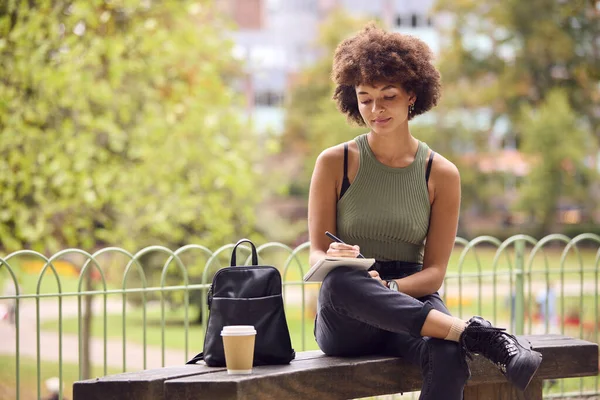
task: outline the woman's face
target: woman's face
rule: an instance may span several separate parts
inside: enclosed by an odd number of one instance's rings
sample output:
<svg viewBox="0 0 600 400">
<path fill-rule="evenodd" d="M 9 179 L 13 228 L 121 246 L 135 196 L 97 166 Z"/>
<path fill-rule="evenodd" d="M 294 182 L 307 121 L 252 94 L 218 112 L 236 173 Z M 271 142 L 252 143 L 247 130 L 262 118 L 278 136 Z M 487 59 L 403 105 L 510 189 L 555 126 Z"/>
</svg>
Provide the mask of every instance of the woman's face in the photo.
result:
<svg viewBox="0 0 600 400">
<path fill-rule="evenodd" d="M 359 111 L 366 125 L 370 127 L 373 132 L 380 133 L 392 131 L 407 123 L 408 118 L 408 107 L 415 102 L 414 96 L 406 92 L 400 85 L 387 82 L 382 82 L 371 85 L 363 84 L 356 86 L 356 91 L 358 102 Z"/>
</svg>

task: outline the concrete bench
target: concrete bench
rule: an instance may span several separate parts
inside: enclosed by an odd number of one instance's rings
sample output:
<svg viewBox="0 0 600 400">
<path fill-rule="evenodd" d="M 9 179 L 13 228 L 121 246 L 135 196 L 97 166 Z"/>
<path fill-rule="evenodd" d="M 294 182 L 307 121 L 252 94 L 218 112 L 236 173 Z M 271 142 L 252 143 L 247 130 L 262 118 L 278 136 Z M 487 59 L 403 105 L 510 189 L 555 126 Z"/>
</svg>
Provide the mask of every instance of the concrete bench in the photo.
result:
<svg viewBox="0 0 600 400">
<path fill-rule="evenodd" d="M 255 400 L 306 399 L 310 398 L 322 400 L 347 399 L 420 390 L 422 381 L 419 369 L 398 358 L 376 356 L 352 358 L 327 357 L 320 351 L 299 352 L 296 358 L 290 365 L 255 367 L 251 375 L 228 375 L 225 368 L 212 368 L 205 365 L 184 365 L 108 376 L 100 378 L 76 382 L 74 386 L 74 400 L 115 400 L 119 399 L 172 400 Z M 465 390 L 465 399 L 507 400 L 511 399 L 542 400 L 542 380 L 573 377 L 592 376 L 598 374 L 598 344 L 559 335 L 524 336 L 531 341 L 535 349 L 543 354 L 543 363 L 525 393 L 513 388 L 490 362 L 477 355 L 470 363 L 472 375 Z"/>
</svg>

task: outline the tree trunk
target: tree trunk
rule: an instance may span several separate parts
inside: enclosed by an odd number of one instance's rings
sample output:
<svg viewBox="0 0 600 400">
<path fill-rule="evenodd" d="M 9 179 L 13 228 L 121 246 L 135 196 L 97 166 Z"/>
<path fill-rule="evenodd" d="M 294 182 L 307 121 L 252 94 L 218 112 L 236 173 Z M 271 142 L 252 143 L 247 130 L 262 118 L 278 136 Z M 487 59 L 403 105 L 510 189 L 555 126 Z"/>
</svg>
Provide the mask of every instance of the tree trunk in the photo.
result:
<svg viewBox="0 0 600 400">
<path fill-rule="evenodd" d="M 556 222 L 557 210 L 559 204 L 560 194 L 558 191 L 555 190 L 551 193 L 547 193 L 547 198 L 545 203 L 540 205 L 543 210 L 541 217 L 541 222 L 538 227 L 538 237 L 540 238 L 549 234 L 550 234 Z M 558 187 L 562 184 L 558 180 L 553 187 Z"/>
</svg>

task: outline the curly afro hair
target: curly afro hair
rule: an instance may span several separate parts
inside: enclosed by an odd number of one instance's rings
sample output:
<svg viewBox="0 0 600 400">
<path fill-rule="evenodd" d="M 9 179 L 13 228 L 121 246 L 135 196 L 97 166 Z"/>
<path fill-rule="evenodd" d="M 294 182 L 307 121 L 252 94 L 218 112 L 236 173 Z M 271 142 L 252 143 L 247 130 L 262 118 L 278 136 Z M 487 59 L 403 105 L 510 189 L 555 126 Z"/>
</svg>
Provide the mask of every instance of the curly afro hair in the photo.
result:
<svg viewBox="0 0 600 400">
<path fill-rule="evenodd" d="M 403 89 L 416 95 L 416 99 L 413 112 L 409 114 L 409 119 L 426 112 L 436 105 L 441 94 L 440 74 L 432 63 L 433 54 L 429 47 L 421 40 L 415 37 L 398 33 L 387 32 L 377 27 L 374 23 L 370 23 L 364 29 L 354 36 L 340 43 L 335 51 L 332 72 L 332 78 L 336 86 L 333 98 L 336 102 L 338 109 L 347 116 L 349 120 L 362 126 L 366 126 L 359 112 L 355 87 L 360 84 L 373 84 L 377 82 L 396 82 L 401 85 Z"/>
</svg>

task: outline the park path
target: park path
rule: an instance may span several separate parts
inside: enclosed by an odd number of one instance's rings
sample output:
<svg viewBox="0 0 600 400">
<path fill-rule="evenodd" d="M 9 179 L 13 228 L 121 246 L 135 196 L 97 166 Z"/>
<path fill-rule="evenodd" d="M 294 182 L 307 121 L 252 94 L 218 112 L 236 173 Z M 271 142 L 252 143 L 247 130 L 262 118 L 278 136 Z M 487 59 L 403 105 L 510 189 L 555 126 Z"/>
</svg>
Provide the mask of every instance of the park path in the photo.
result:
<svg viewBox="0 0 600 400">
<path fill-rule="evenodd" d="M 26 357 L 35 360 L 38 353 L 36 342 L 36 309 L 34 300 L 22 300 L 20 310 L 19 348 L 21 357 Z M 40 331 L 40 358 L 44 361 L 56 362 L 59 358 L 59 334 L 55 331 Z M 6 321 L 0 321 L 0 354 L 13 356 L 16 352 L 16 327 Z M 123 339 L 107 338 L 106 348 L 107 358 L 107 367 L 118 370 L 123 370 Z M 79 364 L 79 342 L 77 334 L 63 333 L 62 338 L 62 357 L 63 363 Z M 126 346 L 126 370 L 144 370 L 143 358 L 144 350 L 142 345 L 129 341 Z M 58 319 L 58 303 L 56 299 L 40 301 L 40 319 L 41 323 Z M 104 365 L 104 341 L 99 338 L 91 338 L 91 352 L 92 364 L 100 367 Z M 162 352 L 160 348 L 155 346 L 147 346 L 146 351 L 147 363 L 145 368 L 157 368 L 162 366 Z M 184 352 L 180 350 L 165 349 L 165 365 L 182 365 L 187 361 Z M 62 319 L 77 317 L 78 309 L 76 300 L 63 300 L 62 311 Z M 108 300 L 107 305 L 107 314 L 122 314 L 122 303 L 117 300 Z M 94 302 L 94 315 L 102 315 L 102 304 Z"/>
</svg>

